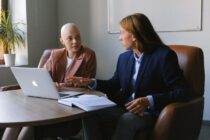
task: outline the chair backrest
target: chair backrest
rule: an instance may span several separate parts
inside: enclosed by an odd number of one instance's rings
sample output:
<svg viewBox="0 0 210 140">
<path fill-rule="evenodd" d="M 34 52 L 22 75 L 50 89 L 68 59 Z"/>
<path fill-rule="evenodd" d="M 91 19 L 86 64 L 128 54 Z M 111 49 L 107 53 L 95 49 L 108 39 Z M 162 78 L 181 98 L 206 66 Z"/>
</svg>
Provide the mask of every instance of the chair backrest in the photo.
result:
<svg viewBox="0 0 210 140">
<path fill-rule="evenodd" d="M 184 75 L 194 92 L 191 94 L 193 94 L 192 97 L 203 96 L 204 92 L 204 83 L 205 79 L 204 66 L 204 58 L 202 49 L 197 47 L 182 45 L 170 45 L 169 47 L 177 53 L 175 54 L 177 54 L 180 67 L 183 71 Z"/>
<path fill-rule="evenodd" d="M 51 55 L 51 51 L 54 49 L 48 49 L 44 50 L 44 51 L 40 59 L 38 66 L 38 68 L 42 68 L 50 56 Z"/>
</svg>

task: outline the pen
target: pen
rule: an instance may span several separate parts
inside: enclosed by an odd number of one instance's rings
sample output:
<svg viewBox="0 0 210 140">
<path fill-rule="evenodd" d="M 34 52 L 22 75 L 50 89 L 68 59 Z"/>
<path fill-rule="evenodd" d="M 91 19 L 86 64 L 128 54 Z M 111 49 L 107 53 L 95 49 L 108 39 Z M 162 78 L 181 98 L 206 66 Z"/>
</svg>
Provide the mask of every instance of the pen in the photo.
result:
<svg viewBox="0 0 210 140">
<path fill-rule="evenodd" d="M 85 93 L 80 93 L 78 94 L 65 96 L 64 98 L 73 98 L 71 97 L 76 98 L 79 96 L 84 94 Z"/>
</svg>

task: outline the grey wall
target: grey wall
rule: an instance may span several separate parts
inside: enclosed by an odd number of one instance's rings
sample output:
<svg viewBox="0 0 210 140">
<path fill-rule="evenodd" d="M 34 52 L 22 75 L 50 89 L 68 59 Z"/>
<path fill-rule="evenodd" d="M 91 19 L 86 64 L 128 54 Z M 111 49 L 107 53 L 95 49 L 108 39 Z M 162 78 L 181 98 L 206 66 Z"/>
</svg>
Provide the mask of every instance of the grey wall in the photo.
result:
<svg viewBox="0 0 210 140">
<path fill-rule="evenodd" d="M 89 1 L 85 0 L 69 0 L 59 0 L 58 3 L 58 15 L 62 15 L 63 16 L 58 16 L 58 24 L 59 36 L 60 34 L 60 29 L 62 25 L 68 22 L 74 22 L 80 28 L 81 32 L 82 40 L 84 45 L 85 45 L 89 44 L 90 40 L 91 33 L 89 28 L 87 28 L 91 23 L 90 16 L 89 18 L 90 10 L 90 5 Z M 79 18 L 80 17 L 82 18 Z"/>
<path fill-rule="evenodd" d="M 12 9 L 16 9 L 20 10 L 21 13 L 25 11 L 26 17 L 28 19 L 24 19 L 28 22 L 26 22 L 27 33 L 26 31 L 27 36 L 26 49 L 20 53 L 26 53 L 26 64 L 24 61 L 24 66 L 29 66 L 36 67 L 39 61 L 41 55 L 44 49 L 49 48 L 53 48 L 58 46 L 58 33 L 57 28 L 58 24 L 57 15 L 57 0 L 25 0 L 26 5 L 21 4 L 20 1 L 24 1 L 23 0 L 19 0 L 19 2 L 15 1 L 11 0 L 10 2 L 10 6 Z M 9 68 L 7 67 L 0 67 L 0 86 L 5 85 L 17 83 Z M 20 16 L 18 15 L 12 14 L 15 16 Z"/>
<path fill-rule="evenodd" d="M 57 27 L 57 0 L 27 0 L 27 7 L 26 5 L 27 11 L 27 16 L 28 36 L 28 57 L 29 65 L 32 66 L 37 66 L 39 60 L 42 53 L 45 48 L 50 48 L 57 47 L 58 45 L 58 37 L 57 32 L 58 34 Z"/>
<path fill-rule="evenodd" d="M 106 79 L 111 77 L 114 71 L 116 64 L 117 59 L 119 54 L 124 51 L 122 46 L 118 40 L 118 34 L 107 34 L 107 1 L 105 0 L 58 0 L 58 8 L 59 26 L 61 26 L 64 22 L 69 21 L 75 22 L 79 25 L 82 32 L 84 33 L 83 38 L 86 42 L 89 47 L 95 50 L 97 57 L 98 64 L 97 69 L 97 77 Z M 210 10 L 207 5 L 210 5 L 210 0 L 203 0 L 202 31 L 182 32 L 172 32 L 158 33 L 166 44 L 180 44 L 193 45 L 198 46 L 202 48 L 204 52 L 205 66 L 206 78 L 205 76 L 206 81 L 205 85 L 210 85 L 210 57 L 209 53 L 210 53 L 209 41 L 210 31 Z M 206 86 L 205 89 L 205 103 L 204 120 L 210 120 L 210 97 L 209 93 L 210 91 L 210 87 Z M 167 22 L 167 18 L 165 21 L 159 21 L 162 22 Z"/>
</svg>

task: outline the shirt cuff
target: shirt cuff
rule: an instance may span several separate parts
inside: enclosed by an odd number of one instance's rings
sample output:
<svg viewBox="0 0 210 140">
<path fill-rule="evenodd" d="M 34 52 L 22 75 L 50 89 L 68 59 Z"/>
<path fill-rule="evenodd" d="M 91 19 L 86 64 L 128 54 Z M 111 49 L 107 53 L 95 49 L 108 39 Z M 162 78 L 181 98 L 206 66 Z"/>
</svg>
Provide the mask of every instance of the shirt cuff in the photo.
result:
<svg viewBox="0 0 210 140">
<path fill-rule="evenodd" d="M 149 102 L 149 108 L 152 110 L 154 110 L 154 101 L 152 96 L 151 95 L 147 95 L 149 96 L 146 96 Z"/>
<path fill-rule="evenodd" d="M 89 89 L 95 90 L 97 86 L 97 80 L 93 78 L 93 79 L 90 80 L 94 80 L 94 84 L 92 86 L 88 86 Z"/>
</svg>

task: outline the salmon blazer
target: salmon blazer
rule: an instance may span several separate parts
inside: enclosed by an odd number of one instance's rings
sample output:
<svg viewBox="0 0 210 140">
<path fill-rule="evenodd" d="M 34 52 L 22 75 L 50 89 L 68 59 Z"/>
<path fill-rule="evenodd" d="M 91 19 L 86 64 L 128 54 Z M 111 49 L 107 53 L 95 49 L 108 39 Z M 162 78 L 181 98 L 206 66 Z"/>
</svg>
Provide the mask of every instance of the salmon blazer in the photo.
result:
<svg viewBox="0 0 210 140">
<path fill-rule="evenodd" d="M 83 46 L 77 55 L 74 59 L 69 69 L 68 70 L 66 69 L 67 59 L 67 50 L 64 48 L 58 49 L 54 49 L 51 53 L 51 54 L 44 67 L 47 68 L 51 75 L 54 82 L 64 82 L 65 78 L 71 76 L 75 76 L 82 77 L 91 78 L 95 77 L 96 71 L 96 57 L 94 51 L 88 48 L 84 47 Z"/>
</svg>

